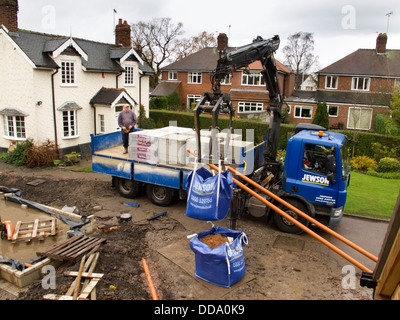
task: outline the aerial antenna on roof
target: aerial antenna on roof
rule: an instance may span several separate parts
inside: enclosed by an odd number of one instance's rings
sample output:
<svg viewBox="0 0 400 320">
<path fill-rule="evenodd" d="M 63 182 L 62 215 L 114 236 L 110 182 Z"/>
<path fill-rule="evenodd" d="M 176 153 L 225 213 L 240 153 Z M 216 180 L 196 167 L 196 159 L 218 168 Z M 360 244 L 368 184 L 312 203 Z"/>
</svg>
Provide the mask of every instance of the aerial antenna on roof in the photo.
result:
<svg viewBox="0 0 400 320">
<path fill-rule="evenodd" d="M 385 15 L 388 17 L 387 27 L 387 31 L 386 33 L 388 36 L 389 24 L 390 16 L 393 14 L 393 11 L 390 12 Z"/>
<path fill-rule="evenodd" d="M 115 36 L 115 16 L 117 13 L 116 9 L 113 9 L 113 33 Z"/>
</svg>

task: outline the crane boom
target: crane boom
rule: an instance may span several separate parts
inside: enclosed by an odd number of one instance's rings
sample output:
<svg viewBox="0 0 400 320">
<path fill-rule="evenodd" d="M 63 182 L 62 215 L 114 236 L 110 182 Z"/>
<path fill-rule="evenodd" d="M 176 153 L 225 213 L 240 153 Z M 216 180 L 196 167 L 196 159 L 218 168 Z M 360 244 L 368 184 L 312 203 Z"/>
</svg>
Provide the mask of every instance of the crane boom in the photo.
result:
<svg viewBox="0 0 400 320">
<path fill-rule="evenodd" d="M 217 121 L 219 113 L 230 113 L 231 117 L 229 131 L 232 132 L 232 120 L 234 113 L 229 94 L 221 92 L 221 83 L 227 76 L 233 72 L 243 68 L 247 68 L 253 62 L 259 60 L 263 67 L 262 74 L 264 78 L 269 95 L 270 103 L 268 110 L 271 114 L 271 119 L 270 126 L 268 130 L 264 156 L 265 161 L 269 163 L 276 162 L 278 139 L 281 120 L 281 108 L 283 103 L 274 56 L 275 51 L 279 48 L 280 40 L 277 35 L 269 39 L 264 39 L 259 36 L 250 44 L 228 51 L 225 49 L 219 51 L 220 56 L 218 60 L 216 68 L 212 75 L 212 93 L 206 92 L 200 100 L 195 109 L 195 127 L 197 134 L 198 157 L 201 158 L 199 119 L 200 113 L 209 112 L 213 115 L 212 130 L 212 142 L 210 146 L 210 155 L 216 154 L 215 149 L 216 143 Z"/>
</svg>

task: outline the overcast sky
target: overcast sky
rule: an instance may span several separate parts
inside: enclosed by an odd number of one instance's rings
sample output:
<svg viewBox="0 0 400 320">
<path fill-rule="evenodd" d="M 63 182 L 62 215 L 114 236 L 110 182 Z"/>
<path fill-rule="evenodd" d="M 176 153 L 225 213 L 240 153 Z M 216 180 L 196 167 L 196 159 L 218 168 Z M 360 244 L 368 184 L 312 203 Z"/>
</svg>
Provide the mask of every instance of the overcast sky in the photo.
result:
<svg viewBox="0 0 400 320">
<path fill-rule="evenodd" d="M 258 34 L 267 39 L 277 34 L 281 37 L 281 46 L 276 55 L 279 60 L 283 62 L 282 50 L 289 35 L 299 31 L 314 33 L 315 46 L 314 53 L 319 59 L 319 68 L 324 67 L 360 48 L 374 48 L 377 35 L 381 32 L 387 32 L 388 22 L 388 13 L 393 12 L 389 18 L 388 49 L 400 49 L 400 0 L 360 0 L 356 1 L 330 0 L 305 0 L 301 1 L 291 0 L 278 1 L 274 0 L 248 0 L 244 1 L 204 0 L 197 1 L 189 0 L 70 0 L 66 1 L 54 0 L 19 0 L 19 27 L 28 30 L 78 37 L 108 43 L 114 43 L 114 17 L 116 22 L 121 18 L 131 24 L 140 21 L 148 21 L 156 17 L 170 17 L 173 23 L 183 22 L 184 37 L 188 38 L 196 35 L 203 31 L 228 34 L 230 46 L 240 46 L 250 43 Z"/>
</svg>

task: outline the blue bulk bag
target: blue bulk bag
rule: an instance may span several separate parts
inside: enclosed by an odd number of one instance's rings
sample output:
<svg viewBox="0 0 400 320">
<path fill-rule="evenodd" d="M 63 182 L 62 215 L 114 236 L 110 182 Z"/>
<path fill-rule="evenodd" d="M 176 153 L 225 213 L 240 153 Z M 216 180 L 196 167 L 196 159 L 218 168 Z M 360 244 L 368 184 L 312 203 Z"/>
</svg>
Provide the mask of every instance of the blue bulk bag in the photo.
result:
<svg viewBox="0 0 400 320">
<path fill-rule="evenodd" d="M 225 218 L 228 214 L 233 191 L 232 190 L 233 182 L 232 175 L 229 171 L 221 172 L 213 176 L 212 173 L 203 167 L 189 172 L 186 184 L 186 188 L 188 191 L 186 214 L 189 217 L 201 220 L 210 221 L 221 220 Z"/>
<path fill-rule="evenodd" d="M 195 254 L 195 263 L 196 267 L 195 272 L 195 276 L 206 281 L 216 285 L 229 288 L 243 277 L 245 273 L 245 265 L 243 249 L 243 245 L 248 243 L 245 233 L 239 231 L 218 227 L 214 227 L 209 230 L 200 233 L 190 240 L 190 247 Z M 233 238 L 230 244 L 226 242 L 213 249 L 199 239 L 211 234 L 220 234 L 224 236 Z"/>
</svg>

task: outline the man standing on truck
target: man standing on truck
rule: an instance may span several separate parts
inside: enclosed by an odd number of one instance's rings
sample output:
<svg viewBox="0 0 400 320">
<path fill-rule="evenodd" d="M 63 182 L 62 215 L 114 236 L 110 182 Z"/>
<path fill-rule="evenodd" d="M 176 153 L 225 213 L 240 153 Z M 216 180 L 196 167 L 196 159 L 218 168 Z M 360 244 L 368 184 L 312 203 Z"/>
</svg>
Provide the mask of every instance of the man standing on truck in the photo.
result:
<svg viewBox="0 0 400 320">
<path fill-rule="evenodd" d="M 129 133 L 134 131 L 134 126 L 135 126 L 137 122 L 137 118 L 134 112 L 130 109 L 130 105 L 126 104 L 128 105 L 124 105 L 123 110 L 119 115 L 118 118 L 118 124 L 120 128 L 121 126 L 122 132 L 122 137 L 124 149 L 124 154 L 128 153 L 129 139 Z"/>
</svg>

